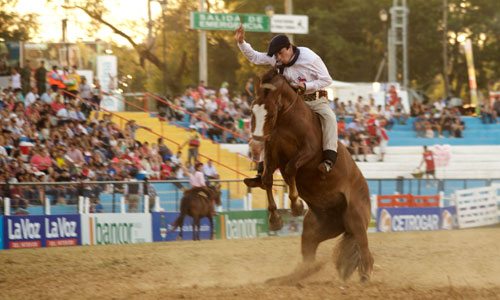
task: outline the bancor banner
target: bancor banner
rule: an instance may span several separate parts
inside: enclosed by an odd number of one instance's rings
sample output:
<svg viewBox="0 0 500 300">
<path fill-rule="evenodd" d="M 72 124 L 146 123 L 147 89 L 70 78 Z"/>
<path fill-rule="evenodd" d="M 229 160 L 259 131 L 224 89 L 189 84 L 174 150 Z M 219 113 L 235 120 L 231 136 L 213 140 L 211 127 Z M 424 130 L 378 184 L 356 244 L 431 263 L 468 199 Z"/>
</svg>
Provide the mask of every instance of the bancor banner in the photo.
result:
<svg viewBox="0 0 500 300">
<path fill-rule="evenodd" d="M 136 213 L 118 214 L 107 213 L 105 214 L 81 214 L 82 234 L 82 245 L 123 244 L 152 242 L 151 222 L 151 214 Z"/>
<path fill-rule="evenodd" d="M 267 210 L 256 210 L 252 211 L 247 211 L 229 212 L 219 213 L 216 224 L 216 237 L 219 239 L 226 239 L 249 238 L 264 237 L 269 235 L 268 222 L 268 214 Z"/>
<path fill-rule="evenodd" d="M 4 216 L 3 220 L 4 234 L 4 244 L 6 249 L 27 248 L 49 247 L 60 246 L 73 246 L 81 244 L 80 239 L 81 235 L 80 224 L 80 215 L 64 215 L 28 216 L 24 215 L 22 216 Z"/>
<path fill-rule="evenodd" d="M 385 207 L 377 209 L 377 231 L 380 232 L 403 231 L 417 231 L 440 230 L 440 229 L 449 230 L 455 228 L 455 223 L 456 211 L 455 207 L 426 207 L 420 208 L 398 207 L 396 208 Z"/>
<path fill-rule="evenodd" d="M 175 221 L 178 217 L 180 213 L 174 212 L 162 212 L 158 213 L 152 213 L 152 220 L 153 240 L 154 242 L 167 241 L 175 241 L 180 233 L 180 228 L 173 230 Z M 189 216 L 185 216 L 183 224 L 183 236 L 182 240 L 193 240 L 192 223 L 193 219 Z M 210 239 L 210 224 L 208 218 L 202 218 L 200 221 L 200 239 Z M 215 221 L 214 223 L 214 230 L 215 228 Z"/>
</svg>

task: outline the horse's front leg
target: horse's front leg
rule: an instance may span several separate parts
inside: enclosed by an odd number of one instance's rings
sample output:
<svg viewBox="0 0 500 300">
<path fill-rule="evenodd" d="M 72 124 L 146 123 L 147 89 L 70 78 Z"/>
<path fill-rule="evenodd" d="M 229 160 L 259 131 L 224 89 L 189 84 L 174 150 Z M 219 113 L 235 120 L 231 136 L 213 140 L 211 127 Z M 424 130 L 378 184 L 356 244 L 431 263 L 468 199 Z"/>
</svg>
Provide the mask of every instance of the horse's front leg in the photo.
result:
<svg viewBox="0 0 500 300">
<path fill-rule="evenodd" d="M 285 171 L 286 180 L 289 186 L 289 198 L 291 202 L 291 210 L 293 216 L 301 216 L 304 210 L 304 206 L 303 202 L 299 198 L 298 191 L 296 185 L 296 180 L 295 180 L 298 169 L 307 163 L 314 155 L 314 150 L 306 148 L 298 153 L 297 155 L 288 162 L 286 166 Z"/>
<path fill-rule="evenodd" d="M 269 223 L 269 229 L 272 231 L 277 231 L 281 229 L 283 225 L 282 219 L 281 218 L 277 211 L 277 207 L 274 199 L 272 190 L 273 182 L 273 174 L 276 167 L 274 164 L 270 163 L 271 159 L 266 159 L 271 156 L 266 156 L 264 171 L 262 176 L 262 180 L 264 187 L 266 191 L 268 203 Z"/>
</svg>

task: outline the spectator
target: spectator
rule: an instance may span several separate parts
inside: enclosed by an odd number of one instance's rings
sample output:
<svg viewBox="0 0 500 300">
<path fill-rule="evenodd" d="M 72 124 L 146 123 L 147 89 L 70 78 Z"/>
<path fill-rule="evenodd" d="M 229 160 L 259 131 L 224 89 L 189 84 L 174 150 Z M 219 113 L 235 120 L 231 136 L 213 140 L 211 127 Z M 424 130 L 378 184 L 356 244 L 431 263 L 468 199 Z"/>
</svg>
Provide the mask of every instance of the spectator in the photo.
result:
<svg viewBox="0 0 500 300">
<path fill-rule="evenodd" d="M 53 65 L 52 70 L 49 74 L 49 84 L 51 88 L 54 92 L 58 92 L 59 89 L 63 89 L 65 88 L 62 75 L 60 75 L 57 69 L 57 66 Z"/>
<path fill-rule="evenodd" d="M 245 85 L 245 94 L 247 97 L 247 102 L 250 106 L 253 101 L 254 97 L 254 90 L 253 77 L 249 77 Z"/>
<path fill-rule="evenodd" d="M 205 82 L 202 80 L 200 80 L 198 87 L 198 93 L 201 100 L 205 100 Z"/>
<path fill-rule="evenodd" d="M 187 140 L 180 146 L 181 150 L 185 145 L 188 145 L 188 160 L 190 163 L 192 159 L 194 164 L 198 159 L 198 151 L 201 143 L 200 140 L 200 136 L 198 132 L 196 131 L 196 127 L 192 126 L 190 126 L 190 134 L 188 140 Z"/>
<path fill-rule="evenodd" d="M 399 124 L 404 125 L 406 124 L 406 120 L 408 119 L 408 115 L 402 103 L 401 102 L 401 98 L 398 98 L 398 100 L 396 104 L 394 105 L 395 109 L 394 116 L 398 122 Z"/>
<path fill-rule="evenodd" d="M 191 89 L 189 86 L 185 91 L 184 95 L 182 96 L 183 104 L 184 109 L 188 111 L 189 112 L 194 113 L 195 111 L 195 100 L 192 95 L 191 93 Z"/>
<path fill-rule="evenodd" d="M 30 60 L 26 60 L 25 65 L 21 70 L 21 75 L 20 73 L 21 79 L 21 83 L 22 93 L 24 97 L 30 90 L 31 86 L 31 81 L 32 71 L 31 64 Z"/>
<path fill-rule="evenodd" d="M 100 83 L 98 79 L 94 79 L 94 85 L 92 89 L 92 95 L 91 102 L 97 106 L 93 106 L 94 111 L 95 110 L 98 110 L 100 106 L 102 98 L 103 98 L 103 92 Z"/>
<path fill-rule="evenodd" d="M 209 179 L 219 179 L 220 177 L 216 170 L 214 165 L 212 164 L 212 160 L 210 159 L 208 159 L 207 163 L 204 165 L 202 170 L 204 175 Z"/>
<path fill-rule="evenodd" d="M 137 173 L 136 169 L 132 171 L 130 173 L 129 171 L 130 177 L 127 181 L 130 182 L 124 185 L 124 194 L 125 198 L 128 203 L 128 212 L 138 213 L 138 210 L 141 196 L 143 195 L 143 185 L 138 183 L 140 182 L 136 179 Z"/>
<path fill-rule="evenodd" d="M 46 92 L 47 88 L 46 89 L 47 80 L 46 82 L 47 75 L 47 71 L 45 67 L 45 61 L 41 59 L 40 63 L 40 67 L 36 69 L 35 74 L 36 86 L 39 94 L 42 95 Z"/>
<path fill-rule="evenodd" d="M 483 124 L 489 124 L 496 123 L 497 121 L 495 112 L 490 104 L 490 100 L 489 99 L 485 99 L 482 105 L 480 105 L 480 112 Z"/>
<path fill-rule="evenodd" d="M 459 119 L 461 118 L 455 118 L 453 123 L 452 126 L 452 130 L 455 138 L 463 138 L 462 132 L 465 128 L 465 126 L 464 122 Z"/>
<path fill-rule="evenodd" d="M 423 154 L 423 158 L 419 166 L 419 169 L 425 162 L 426 168 L 425 174 L 426 176 L 426 187 L 428 188 L 430 187 L 429 182 L 429 176 L 432 176 L 434 179 L 434 184 L 436 188 L 437 186 L 437 180 L 435 174 L 435 165 L 433 156 L 433 152 L 430 150 L 428 150 L 427 146 L 423 146 L 424 151 Z"/>
<path fill-rule="evenodd" d="M 12 68 L 12 74 L 9 81 L 10 81 L 10 86 L 12 90 L 12 91 L 16 92 L 17 91 L 21 91 L 21 76 L 18 71 L 17 68 Z"/>
<path fill-rule="evenodd" d="M 158 138 L 158 153 L 161 157 L 163 162 L 172 157 L 172 152 L 164 142 L 162 138 Z"/>
</svg>

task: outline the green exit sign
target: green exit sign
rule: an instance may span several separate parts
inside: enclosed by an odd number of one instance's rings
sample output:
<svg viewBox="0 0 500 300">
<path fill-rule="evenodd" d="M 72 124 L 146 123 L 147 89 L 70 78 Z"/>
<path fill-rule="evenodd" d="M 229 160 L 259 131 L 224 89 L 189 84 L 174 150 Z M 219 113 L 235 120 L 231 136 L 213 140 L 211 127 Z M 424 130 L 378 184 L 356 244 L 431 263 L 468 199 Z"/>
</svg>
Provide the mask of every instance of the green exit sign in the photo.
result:
<svg viewBox="0 0 500 300">
<path fill-rule="evenodd" d="M 231 13 L 227 14 L 223 13 L 193 12 L 191 12 L 191 29 L 212 30 L 227 30 L 232 31 L 242 25 L 246 31 L 261 32 L 270 32 L 270 25 L 269 18 L 263 14 L 239 14 Z"/>
</svg>

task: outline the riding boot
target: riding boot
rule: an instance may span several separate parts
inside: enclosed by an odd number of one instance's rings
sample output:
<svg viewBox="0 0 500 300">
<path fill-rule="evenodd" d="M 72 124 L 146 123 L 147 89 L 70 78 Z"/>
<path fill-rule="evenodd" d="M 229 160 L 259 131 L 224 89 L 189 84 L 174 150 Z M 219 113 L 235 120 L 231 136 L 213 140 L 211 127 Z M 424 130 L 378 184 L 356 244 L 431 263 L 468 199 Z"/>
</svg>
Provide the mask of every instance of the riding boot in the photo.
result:
<svg viewBox="0 0 500 300">
<path fill-rule="evenodd" d="M 252 188 L 255 187 L 263 187 L 262 182 L 262 175 L 264 168 L 264 164 L 263 162 L 259 162 L 257 172 L 258 172 L 256 176 L 253 178 L 246 178 L 245 177 L 244 182 L 247 186 L 248 187 Z"/>
<path fill-rule="evenodd" d="M 337 152 L 332 150 L 324 150 L 323 153 L 323 161 L 319 164 L 318 169 L 322 173 L 326 174 L 330 172 L 337 159 Z"/>
</svg>

